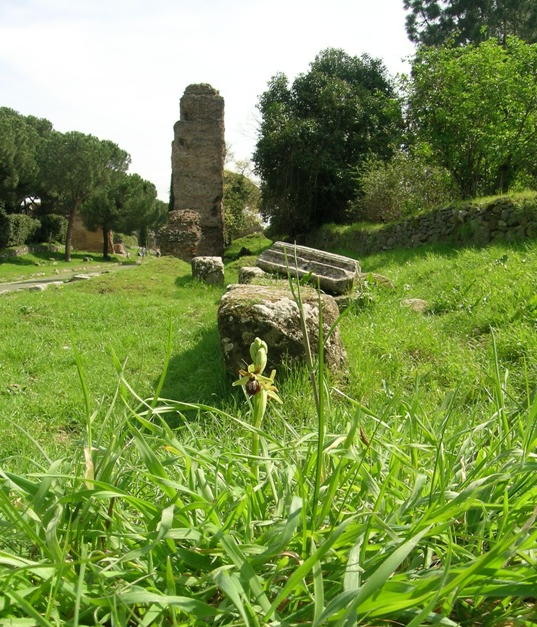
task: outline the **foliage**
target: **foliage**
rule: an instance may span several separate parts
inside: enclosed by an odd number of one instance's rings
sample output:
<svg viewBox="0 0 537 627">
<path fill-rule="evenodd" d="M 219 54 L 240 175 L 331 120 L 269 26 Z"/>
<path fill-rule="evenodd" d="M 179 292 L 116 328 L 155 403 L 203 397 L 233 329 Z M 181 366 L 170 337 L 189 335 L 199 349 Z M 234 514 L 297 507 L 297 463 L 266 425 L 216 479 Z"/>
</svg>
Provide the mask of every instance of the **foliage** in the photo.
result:
<svg viewBox="0 0 537 627">
<path fill-rule="evenodd" d="M 36 155 L 36 147 L 38 140 L 38 133 L 26 121 L 23 116 L 11 109 L 1 106 L 0 111 L 0 198 L 10 212 L 17 211 L 25 195 L 26 188 L 30 182 L 35 180 L 38 170 Z"/>
<path fill-rule="evenodd" d="M 406 18 L 407 33 L 411 41 L 428 46 L 436 46 L 444 44 L 457 44 L 478 43 L 494 37 L 500 44 L 505 44 L 508 36 L 514 35 L 528 42 L 537 42 L 537 7 L 534 0 L 403 0 L 404 8 L 409 12 Z"/>
<path fill-rule="evenodd" d="M 259 214 L 260 202 L 260 190 L 256 184 L 242 172 L 236 172 L 224 170 L 224 187 L 223 204 L 226 239 L 230 242 L 238 238 L 262 230 L 261 219 Z"/>
<path fill-rule="evenodd" d="M 37 240 L 43 242 L 57 241 L 59 242 L 65 240 L 67 225 L 67 220 L 63 215 L 55 214 L 44 214 L 39 217 L 41 225 L 37 236 Z"/>
<path fill-rule="evenodd" d="M 234 260 L 247 255 L 257 256 L 264 250 L 272 245 L 272 240 L 261 233 L 254 233 L 234 240 L 225 250 L 224 254 L 224 258 L 228 260 Z"/>
<path fill-rule="evenodd" d="M 508 38 L 505 48 L 491 39 L 479 45 L 460 48 L 423 49 L 418 52 L 413 65 L 412 80 L 407 86 L 411 126 L 416 135 L 431 147 L 434 160 L 449 171 L 465 197 L 506 192 L 522 172 L 535 172 L 537 158 L 537 44 L 526 44 L 517 38 Z"/>
<path fill-rule="evenodd" d="M 385 162 L 373 159 L 366 162 L 359 174 L 360 185 L 362 193 L 354 202 L 354 212 L 361 218 L 378 222 L 386 222 L 417 213 L 449 202 L 457 197 L 457 191 L 449 173 L 443 168 L 431 164 L 430 159 L 419 154 L 399 151 L 389 161 Z"/>
<path fill-rule="evenodd" d="M 262 212 L 265 218 L 269 218 L 276 231 L 291 234 L 302 233 L 321 223 L 340 219 L 348 202 L 357 193 L 355 172 L 369 154 L 388 159 L 399 140 L 401 121 L 400 107 L 381 61 L 367 56 L 351 57 L 341 50 L 327 48 L 316 57 L 307 73 L 299 75 L 290 87 L 284 74 L 279 74 L 272 78 L 258 105 L 262 118 L 254 160 L 257 172 L 262 180 Z"/>
<path fill-rule="evenodd" d="M 65 134 L 54 132 L 44 144 L 40 157 L 42 181 L 51 194 L 55 196 L 58 208 L 63 210 L 68 219 L 68 225 L 66 234 L 65 253 L 66 261 L 71 257 L 71 241 L 74 218 L 86 201 L 102 186 L 106 186 L 114 172 L 123 172 L 127 169 L 130 159 L 129 155 L 110 140 L 100 140 L 94 136 L 72 131 Z"/>
<path fill-rule="evenodd" d="M 40 221 L 24 214 L 6 214 L 0 210 L 0 248 L 23 245 L 31 239 L 38 230 L 40 226 Z"/>
<path fill-rule="evenodd" d="M 127 174 L 121 170 L 110 172 L 107 181 L 99 186 L 96 190 L 81 206 L 81 213 L 87 227 L 94 230 L 100 227 L 103 231 L 103 256 L 108 259 L 109 253 L 108 249 L 109 233 L 113 230 L 128 233 L 138 230 L 147 225 L 154 218 L 156 195 L 156 187 L 151 183 L 143 179 L 138 174 Z"/>
</svg>

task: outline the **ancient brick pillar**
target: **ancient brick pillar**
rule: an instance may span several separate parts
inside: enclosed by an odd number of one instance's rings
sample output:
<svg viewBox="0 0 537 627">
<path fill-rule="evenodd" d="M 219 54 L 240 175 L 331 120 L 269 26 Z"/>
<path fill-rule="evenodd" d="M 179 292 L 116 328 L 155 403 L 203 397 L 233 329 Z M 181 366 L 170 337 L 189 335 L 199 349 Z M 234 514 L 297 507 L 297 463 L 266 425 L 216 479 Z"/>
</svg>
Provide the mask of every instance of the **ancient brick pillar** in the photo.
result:
<svg viewBox="0 0 537 627">
<path fill-rule="evenodd" d="M 174 205 L 174 211 L 196 211 L 200 216 L 201 237 L 195 255 L 222 256 L 224 247 L 224 228 L 222 202 L 223 192 L 223 173 L 225 152 L 224 129 L 224 101 L 217 90 L 206 84 L 195 84 L 187 87 L 180 101 L 180 119 L 174 126 L 174 139 L 172 143 L 172 181 Z M 184 254 L 177 254 L 184 258 Z"/>
</svg>

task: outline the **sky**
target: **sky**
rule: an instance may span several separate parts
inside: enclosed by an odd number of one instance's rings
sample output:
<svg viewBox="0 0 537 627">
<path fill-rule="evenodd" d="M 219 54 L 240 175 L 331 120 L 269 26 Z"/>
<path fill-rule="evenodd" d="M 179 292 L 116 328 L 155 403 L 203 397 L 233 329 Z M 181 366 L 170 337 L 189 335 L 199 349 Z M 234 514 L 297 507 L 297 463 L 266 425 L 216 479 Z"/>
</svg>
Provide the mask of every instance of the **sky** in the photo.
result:
<svg viewBox="0 0 537 627">
<path fill-rule="evenodd" d="M 48 118 L 59 132 L 75 130 L 114 141 L 133 157 L 130 170 L 155 183 L 160 199 L 168 201 L 173 124 L 179 117 L 179 98 L 190 83 L 211 83 L 225 99 L 226 142 L 235 160 L 250 160 L 255 146 L 259 119 L 256 104 L 271 77 L 281 71 L 291 79 L 306 71 L 318 52 L 328 47 L 342 48 L 351 55 L 368 54 L 382 59 L 391 75 L 409 70 L 407 60 L 414 50 L 405 33 L 402 0 L 193 0 L 0 0 L 0 106 L 8 106 L 25 115 Z"/>
</svg>

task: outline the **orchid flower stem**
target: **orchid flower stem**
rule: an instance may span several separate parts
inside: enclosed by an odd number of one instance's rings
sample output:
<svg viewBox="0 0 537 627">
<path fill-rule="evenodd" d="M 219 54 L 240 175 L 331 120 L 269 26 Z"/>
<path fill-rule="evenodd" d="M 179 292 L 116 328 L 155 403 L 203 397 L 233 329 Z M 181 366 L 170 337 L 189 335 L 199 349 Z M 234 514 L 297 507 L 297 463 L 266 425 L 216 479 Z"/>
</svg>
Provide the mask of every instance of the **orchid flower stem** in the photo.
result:
<svg viewBox="0 0 537 627">
<path fill-rule="evenodd" d="M 267 394 L 265 390 L 260 390 L 252 399 L 252 404 L 253 412 L 252 419 L 253 425 L 256 429 L 260 429 L 262 424 L 267 404 Z M 259 446 L 259 434 L 257 431 L 252 433 L 252 447 L 251 452 L 253 457 L 258 456 Z"/>
</svg>

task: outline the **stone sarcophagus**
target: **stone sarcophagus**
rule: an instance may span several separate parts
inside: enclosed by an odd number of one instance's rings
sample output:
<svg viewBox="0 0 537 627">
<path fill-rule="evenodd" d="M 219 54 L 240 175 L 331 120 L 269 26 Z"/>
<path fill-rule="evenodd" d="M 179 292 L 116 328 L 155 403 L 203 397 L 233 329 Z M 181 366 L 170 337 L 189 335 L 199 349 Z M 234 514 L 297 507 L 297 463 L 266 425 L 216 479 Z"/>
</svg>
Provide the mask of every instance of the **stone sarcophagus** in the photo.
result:
<svg viewBox="0 0 537 627">
<path fill-rule="evenodd" d="M 275 242 L 271 247 L 261 253 L 257 261 L 257 266 L 268 273 L 273 273 L 300 278 L 310 275 L 313 285 L 317 285 L 317 281 L 321 289 L 329 293 L 337 295 L 351 292 L 360 269 L 358 262 L 351 258 L 308 247 L 280 242 Z"/>
<path fill-rule="evenodd" d="M 222 256 L 224 247 L 224 227 L 222 201 L 223 195 L 223 175 L 225 152 L 224 129 L 224 101 L 217 90 L 206 84 L 195 84 L 187 87 L 180 101 L 180 118 L 174 126 L 174 139 L 172 143 L 172 187 L 174 211 L 189 211 L 198 213 L 201 236 L 196 248 L 194 255 Z M 174 254 L 187 260 L 193 256 L 190 251 L 177 250 Z"/>
</svg>

